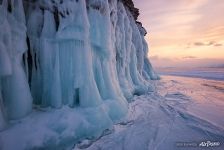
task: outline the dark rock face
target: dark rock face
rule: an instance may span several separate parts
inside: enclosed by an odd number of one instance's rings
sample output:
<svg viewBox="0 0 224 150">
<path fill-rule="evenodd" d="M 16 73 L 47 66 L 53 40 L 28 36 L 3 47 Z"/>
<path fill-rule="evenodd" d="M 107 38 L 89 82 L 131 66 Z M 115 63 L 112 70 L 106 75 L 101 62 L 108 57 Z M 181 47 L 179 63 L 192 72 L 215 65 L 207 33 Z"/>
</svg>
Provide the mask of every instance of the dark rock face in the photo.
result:
<svg viewBox="0 0 224 150">
<path fill-rule="evenodd" d="M 137 21 L 136 22 L 137 26 L 138 24 L 139 30 L 141 34 L 142 35 L 146 36 L 147 32 L 145 28 L 143 26 L 141 22 Z"/>
<path fill-rule="evenodd" d="M 140 13 L 139 14 L 139 10 L 137 7 L 136 9 L 132 0 L 122 0 L 123 4 L 127 7 L 132 14 L 135 20 L 137 20 L 138 17 Z"/>
<path fill-rule="evenodd" d="M 146 36 L 147 32 L 145 28 L 143 26 L 141 22 L 137 21 L 139 14 L 140 16 L 139 9 L 135 7 L 133 1 L 131 0 L 122 0 L 123 3 L 131 13 L 135 20 L 137 25 L 140 27 L 140 32 L 144 32 L 140 34 L 142 34 L 142 35 Z"/>
</svg>

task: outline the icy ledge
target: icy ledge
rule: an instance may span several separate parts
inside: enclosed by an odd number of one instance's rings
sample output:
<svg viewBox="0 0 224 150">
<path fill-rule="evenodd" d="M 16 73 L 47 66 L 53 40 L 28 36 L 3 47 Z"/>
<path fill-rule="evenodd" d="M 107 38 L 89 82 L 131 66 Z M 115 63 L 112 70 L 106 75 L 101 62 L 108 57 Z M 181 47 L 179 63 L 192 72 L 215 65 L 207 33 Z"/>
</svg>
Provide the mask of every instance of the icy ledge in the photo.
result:
<svg viewBox="0 0 224 150">
<path fill-rule="evenodd" d="M 155 74 L 147 57 L 148 49 L 147 44 L 144 38 L 146 31 L 140 23 L 136 22 L 138 11 L 134 6 L 131 0 L 120 1 L 112 0 L 40 0 L 33 1 L 25 0 L 0 0 L 0 106 L 0 149 L 6 150 L 11 149 L 33 149 L 46 148 L 44 149 L 67 148 L 81 139 L 99 137 L 106 129 L 110 129 L 114 123 L 121 121 L 125 118 L 128 110 L 128 102 L 132 99 L 133 95 L 139 95 L 153 89 L 149 80 L 160 78 Z"/>
</svg>

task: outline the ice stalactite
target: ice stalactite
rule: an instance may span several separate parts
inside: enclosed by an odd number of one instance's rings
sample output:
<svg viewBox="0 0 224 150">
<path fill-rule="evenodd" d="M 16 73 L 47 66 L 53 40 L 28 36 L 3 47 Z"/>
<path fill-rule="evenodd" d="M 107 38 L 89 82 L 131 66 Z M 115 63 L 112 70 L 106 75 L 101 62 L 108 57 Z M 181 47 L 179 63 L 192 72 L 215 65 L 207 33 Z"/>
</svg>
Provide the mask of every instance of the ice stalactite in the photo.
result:
<svg viewBox="0 0 224 150">
<path fill-rule="evenodd" d="M 145 78 L 147 80 L 155 80 L 159 79 L 159 77 L 155 72 L 152 66 L 148 57 L 148 51 L 149 53 L 148 46 L 148 45 L 144 37 L 147 33 L 147 32 L 140 22 L 137 22 L 137 23 L 139 30 L 140 33 L 142 37 L 142 41 L 144 56 L 144 64 L 142 72 L 142 74 Z"/>
<path fill-rule="evenodd" d="M 129 63 L 130 65 L 130 47 L 131 43 L 132 31 L 130 26 L 129 19 L 126 13 L 126 11 L 123 5 L 123 3 L 119 2 L 118 3 L 117 7 L 118 11 L 118 15 L 117 13 L 118 19 L 118 21 L 116 27 L 116 41 L 115 46 L 116 44 L 116 50 L 117 54 L 116 55 L 117 73 L 119 78 L 119 82 L 125 97 L 128 99 L 131 99 L 134 93 L 134 88 L 130 74 Z"/>
<path fill-rule="evenodd" d="M 42 74 L 41 76 L 40 58 L 40 38 L 42 30 L 44 19 L 43 10 L 42 10 L 37 6 L 39 5 L 35 5 L 33 6 L 29 6 L 33 8 L 28 11 L 27 28 L 27 34 L 29 39 L 30 47 L 30 52 L 32 61 L 31 68 L 31 74 L 29 75 L 31 79 L 30 88 L 31 86 L 31 91 L 33 98 L 34 104 L 41 104 L 42 87 L 41 80 Z"/>
<path fill-rule="evenodd" d="M 68 104 L 71 106 L 77 105 L 83 107 L 92 107 L 97 106 L 102 103 L 94 78 L 92 68 L 92 55 L 89 43 L 89 24 L 87 14 L 85 1 L 75 1 L 71 2 L 64 2 L 64 7 L 62 7 L 61 13 L 65 12 L 69 12 L 66 17 L 60 17 L 60 21 L 59 28 L 57 33 L 57 37 L 59 42 L 60 60 L 60 67 L 62 88 L 62 92 L 64 104 Z"/>
<path fill-rule="evenodd" d="M 103 99 L 108 104 L 109 114 L 112 120 L 116 121 L 124 117 L 127 111 L 127 103 L 124 97 L 121 92 L 119 84 L 114 75 L 116 70 L 113 69 L 116 65 L 113 60 L 115 55 L 113 55 L 113 49 L 111 41 L 111 33 L 110 10 L 108 1 L 102 0 L 87 0 L 88 9 L 88 13 L 90 25 L 90 40 L 93 53 L 93 66 L 94 74 L 98 89 L 100 94 Z"/>
<path fill-rule="evenodd" d="M 10 28 L 11 35 L 8 35 L 8 39 L 9 37 L 11 41 L 11 46 L 10 47 L 6 47 L 8 51 L 11 51 L 12 57 L 11 55 L 10 60 L 12 67 L 12 73 L 4 78 L 2 81 L 3 100 L 7 111 L 7 117 L 11 119 L 17 119 L 25 116 L 32 111 L 32 98 L 30 92 L 29 86 L 27 80 L 26 75 L 24 71 L 24 67 L 22 63 L 23 54 L 27 51 L 26 34 L 25 16 L 24 14 L 22 0 L 17 0 L 19 1 L 10 1 L 7 5 L 9 9 L 10 7 L 10 11 L 6 14 L 9 25 L 5 28 Z"/>
<path fill-rule="evenodd" d="M 6 118 L 4 105 L 3 101 L 2 88 L 2 81 L 4 78 L 4 77 L 12 74 L 12 68 L 10 58 L 10 52 L 8 51 L 11 43 L 10 42 L 10 31 L 8 27 L 7 14 L 6 5 L 7 5 L 6 1 L 7 0 L 3 1 L 2 5 L 0 5 L 0 31 L 6 31 L 4 32 L 0 32 L 0 131 L 4 129 L 6 126 Z"/>
<path fill-rule="evenodd" d="M 111 75 L 112 77 L 112 82 L 116 83 L 115 85 L 118 90 L 119 94 L 124 95 L 122 90 L 118 82 L 119 82 L 117 68 L 117 62 L 116 57 L 117 53 L 116 48 L 116 33 L 118 17 L 117 3 L 118 3 L 117 1 L 109 0 L 110 15 L 110 19 L 111 35 L 111 48 L 110 46 L 111 50 L 110 49 L 111 53 L 111 61 L 112 65 L 111 66 L 111 70 L 113 70 Z"/>
<path fill-rule="evenodd" d="M 43 26 L 42 31 L 40 35 L 40 47 L 39 56 L 40 74 L 42 75 L 41 80 L 41 84 L 42 94 L 40 98 L 41 98 L 41 105 L 44 107 L 53 106 L 51 107 L 59 108 L 62 106 L 61 87 L 59 71 L 59 49 L 57 41 L 55 37 L 56 35 L 56 24 L 54 19 L 54 15 L 51 11 L 47 10 L 44 10 L 43 13 Z"/>
<path fill-rule="evenodd" d="M 28 33 L 31 45 L 31 52 L 33 61 L 32 70 L 32 75 L 31 88 L 34 95 L 37 95 L 35 101 L 43 106 L 50 106 L 59 108 L 63 105 L 69 105 L 70 107 L 79 106 L 85 107 L 96 106 L 102 102 L 96 86 L 92 70 L 92 57 L 88 38 L 89 34 L 89 26 L 86 9 L 85 1 L 63 1 L 59 8 L 59 3 L 47 3 L 44 1 L 40 1 L 42 2 L 35 5 L 41 5 L 32 11 L 29 16 L 28 25 L 29 26 Z M 34 21 L 35 17 L 39 17 L 39 21 Z M 32 90 L 37 88 L 41 91 Z"/>
<path fill-rule="evenodd" d="M 142 40 L 140 33 L 136 24 L 134 20 L 133 19 L 132 17 L 130 20 L 130 21 L 132 28 L 132 43 L 133 43 L 136 50 L 137 64 L 137 68 L 140 75 L 142 75 L 142 73 L 144 62 L 144 53 L 143 49 Z"/>
<path fill-rule="evenodd" d="M 142 94 L 147 92 L 147 87 L 146 83 L 141 75 L 139 70 L 142 70 L 137 66 L 141 66 L 142 62 L 140 59 L 142 57 L 140 57 L 142 53 L 142 47 L 141 43 L 138 43 L 138 39 L 137 38 L 140 38 L 139 32 L 135 23 L 135 21 L 132 16 L 130 12 L 125 9 L 125 16 L 124 23 L 126 30 L 124 33 L 126 35 L 123 35 L 125 39 L 124 46 L 123 46 L 126 51 L 126 56 L 125 58 L 121 58 L 125 60 L 124 63 L 126 63 L 125 72 L 125 76 L 127 79 L 129 83 L 129 85 L 133 86 L 134 90 L 134 94 L 138 94 L 136 95 Z M 122 11 L 124 9 L 123 6 L 122 2 L 118 3 L 118 8 L 119 6 Z M 119 37 L 116 38 L 119 39 Z M 139 60 L 138 58 L 139 55 Z M 138 47 L 138 51 L 137 49 Z"/>
<path fill-rule="evenodd" d="M 40 3 L 40 6 L 36 5 L 34 9 L 30 9 L 30 13 L 28 17 L 27 25 L 28 27 L 28 32 L 27 32 L 30 44 L 30 50 L 32 62 L 31 75 L 31 84 L 30 82 L 32 94 L 34 98 L 34 103 L 43 107 L 47 107 L 50 106 L 55 108 L 59 108 L 62 106 L 61 87 L 59 71 L 59 48 L 58 43 L 56 37 L 56 22 L 54 17 L 54 13 L 48 9 L 43 9 L 42 3 Z M 29 6 L 33 8 L 33 5 Z"/>
</svg>

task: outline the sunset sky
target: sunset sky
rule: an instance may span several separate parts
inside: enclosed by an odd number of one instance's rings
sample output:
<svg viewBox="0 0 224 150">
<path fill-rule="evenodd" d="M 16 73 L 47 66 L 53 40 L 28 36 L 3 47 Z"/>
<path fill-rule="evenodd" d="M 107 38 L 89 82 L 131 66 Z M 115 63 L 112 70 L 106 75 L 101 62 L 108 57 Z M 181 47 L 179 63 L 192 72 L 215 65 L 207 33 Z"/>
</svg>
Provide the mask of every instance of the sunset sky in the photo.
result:
<svg viewBox="0 0 224 150">
<path fill-rule="evenodd" d="M 224 64 L 224 0 L 134 0 L 135 6 L 140 9 L 140 15 L 138 20 L 142 22 L 148 33 L 146 37 L 150 48 L 149 56 L 154 66 L 158 67 L 179 66 L 177 67 L 188 66 L 212 66 L 222 64 Z"/>
</svg>

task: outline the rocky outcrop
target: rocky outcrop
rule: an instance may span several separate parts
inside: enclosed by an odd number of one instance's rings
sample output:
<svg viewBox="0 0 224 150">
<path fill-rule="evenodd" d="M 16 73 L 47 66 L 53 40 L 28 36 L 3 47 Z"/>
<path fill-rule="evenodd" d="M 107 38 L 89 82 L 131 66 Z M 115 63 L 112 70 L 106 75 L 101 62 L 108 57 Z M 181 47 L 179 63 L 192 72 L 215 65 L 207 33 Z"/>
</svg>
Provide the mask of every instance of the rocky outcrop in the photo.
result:
<svg viewBox="0 0 224 150">
<path fill-rule="evenodd" d="M 136 21 L 137 21 L 138 16 L 140 15 L 139 10 L 137 7 L 136 9 L 132 0 L 122 0 L 123 4 L 127 7 Z"/>
</svg>

